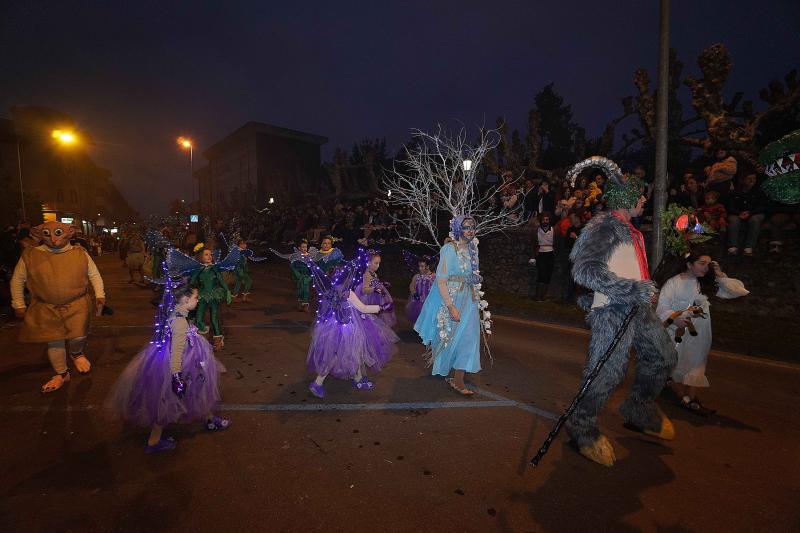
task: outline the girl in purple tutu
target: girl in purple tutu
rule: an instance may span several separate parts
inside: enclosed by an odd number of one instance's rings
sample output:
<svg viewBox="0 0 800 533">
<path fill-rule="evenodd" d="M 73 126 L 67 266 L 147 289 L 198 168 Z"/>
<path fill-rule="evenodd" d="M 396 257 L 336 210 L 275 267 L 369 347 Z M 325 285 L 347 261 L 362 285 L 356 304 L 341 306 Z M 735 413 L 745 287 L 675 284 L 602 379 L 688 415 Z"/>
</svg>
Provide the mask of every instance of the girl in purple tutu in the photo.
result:
<svg viewBox="0 0 800 533">
<path fill-rule="evenodd" d="M 377 273 L 381 263 L 381 255 L 379 251 L 375 250 L 367 250 L 368 261 L 366 271 L 363 275 L 363 280 L 356 287 L 354 292 L 362 302 L 368 305 L 379 305 L 383 311 L 378 315 L 378 319 L 382 321 L 388 328 L 393 328 L 396 324 L 396 317 L 393 308 L 393 300 L 389 292 L 389 284 L 386 282 L 381 282 Z"/>
<path fill-rule="evenodd" d="M 318 375 L 309 385 L 310 392 L 319 399 L 324 397 L 323 383 L 328 376 L 352 380 L 353 387 L 360 390 L 371 390 L 375 385 L 365 374 L 380 371 L 394 354 L 399 339 L 389 327 L 375 315 L 390 311 L 392 307 L 391 301 L 380 304 L 365 304 L 352 289 L 360 285 L 370 257 L 362 251 L 356 259 L 339 267 L 328 276 L 309 259 L 304 259 L 311 270 L 315 288 L 319 296 L 319 305 L 307 358 L 308 369 Z"/>
<path fill-rule="evenodd" d="M 156 331 L 151 341 L 127 366 L 115 384 L 106 402 L 106 407 L 127 421 L 142 427 L 150 427 L 150 435 L 144 452 L 150 454 L 174 449 L 177 443 L 173 438 L 162 436 L 163 427 L 171 423 L 183 423 L 204 420 L 206 429 L 212 432 L 227 429 L 230 424 L 229 420 L 213 415 L 212 411 L 219 402 L 219 373 L 225 369 L 216 359 L 211 345 L 185 317 L 198 305 L 198 289 L 187 286 L 175 288 L 167 281 L 156 318 Z"/>
<path fill-rule="evenodd" d="M 417 271 L 412 278 L 409 289 L 410 293 L 406 307 L 406 315 L 411 325 L 415 324 L 424 303 L 431 289 L 435 276 L 430 269 L 430 258 L 426 256 L 422 256 L 417 259 Z"/>
</svg>

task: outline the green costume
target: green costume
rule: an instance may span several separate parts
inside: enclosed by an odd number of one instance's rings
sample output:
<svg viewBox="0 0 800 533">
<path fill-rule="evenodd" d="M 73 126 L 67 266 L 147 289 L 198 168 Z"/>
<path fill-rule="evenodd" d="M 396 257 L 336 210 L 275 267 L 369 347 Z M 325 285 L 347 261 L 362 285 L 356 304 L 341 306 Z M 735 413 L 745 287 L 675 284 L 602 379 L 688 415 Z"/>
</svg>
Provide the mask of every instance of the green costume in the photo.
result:
<svg viewBox="0 0 800 533">
<path fill-rule="evenodd" d="M 243 294 L 249 294 L 252 286 L 252 279 L 249 273 L 248 262 L 247 257 L 242 256 L 239 260 L 234 270 L 235 282 L 233 293 L 237 297 L 241 288 L 243 288 Z"/>
<path fill-rule="evenodd" d="M 292 276 L 296 284 L 297 296 L 299 302 L 306 304 L 309 302 L 309 297 L 311 281 L 311 273 L 309 268 L 304 262 L 297 260 L 299 261 L 293 261 L 290 265 Z"/>
<path fill-rule="evenodd" d="M 222 335 L 218 319 L 218 309 L 220 302 L 224 301 L 229 305 L 232 299 L 231 294 L 219 268 L 215 265 L 208 265 L 195 271 L 192 275 L 189 282 L 191 286 L 198 288 L 198 304 L 196 310 L 196 325 L 201 332 L 208 331 L 204 321 L 206 308 L 210 310 L 210 324 L 215 337 Z"/>
</svg>

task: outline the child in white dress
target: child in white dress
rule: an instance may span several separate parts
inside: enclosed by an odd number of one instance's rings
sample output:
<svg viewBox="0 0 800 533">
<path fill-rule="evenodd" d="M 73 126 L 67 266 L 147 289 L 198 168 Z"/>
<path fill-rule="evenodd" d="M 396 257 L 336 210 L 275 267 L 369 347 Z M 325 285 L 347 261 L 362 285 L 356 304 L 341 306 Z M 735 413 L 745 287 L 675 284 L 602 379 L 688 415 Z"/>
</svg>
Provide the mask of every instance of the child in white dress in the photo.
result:
<svg viewBox="0 0 800 533">
<path fill-rule="evenodd" d="M 680 316 L 673 319 L 668 327 L 670 335 L 674 338 L 677 329 L 693 325 L 697 334 L 683 335 L 681 341 L 676 343 L 678 362 L 671 376 L 683 407 L 701 414 L 709 414 L 713 411 L 704 407 L 697 396 L 698 389 L 710 387 L 706 374 L 706 364 L 712 341 L 710 306 L 708 296 L 716 289 L 716 296 L 722 298 L 734 298 L 748 294 L 739 280 L 728 278 L 717 263 L 707 254 L 692 251 L 685 257 L 684 270 L 666 281 L 660 291 L 656 313 L 662 321 L 666 321 L 680 311 L 696 306 L 701 308 L 705 316 L 697 317 Z"/>
</svg>

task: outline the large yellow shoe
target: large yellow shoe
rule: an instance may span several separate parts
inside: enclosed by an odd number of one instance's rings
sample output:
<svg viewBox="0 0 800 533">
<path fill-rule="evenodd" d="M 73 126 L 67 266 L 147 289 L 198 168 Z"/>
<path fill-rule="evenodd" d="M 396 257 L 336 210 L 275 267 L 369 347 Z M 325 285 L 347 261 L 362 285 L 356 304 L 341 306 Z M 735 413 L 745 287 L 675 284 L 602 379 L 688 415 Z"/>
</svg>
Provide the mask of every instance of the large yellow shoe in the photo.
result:
<svg viewBox="0 0 800 533">
<path fill-rule="evenodd" d="M 613 466 L 616 459 L 613 447 L 606 437 L 604 435 L 600 435 L 590 446 L 584 446 L 579 448 L 579 453 L 588 459 L 597 463 L 608 467 Z"/>
<path fill-rule="evenodd" d="M 675 437 L 675 431 L 674 426 L 670 420 L 662 412 L 661 428 L 658 432 L 650 430 L 644 429 L 642 432 L 645 434 L 659 438 L 665 440 L 673 440 Z"/>
</svg>

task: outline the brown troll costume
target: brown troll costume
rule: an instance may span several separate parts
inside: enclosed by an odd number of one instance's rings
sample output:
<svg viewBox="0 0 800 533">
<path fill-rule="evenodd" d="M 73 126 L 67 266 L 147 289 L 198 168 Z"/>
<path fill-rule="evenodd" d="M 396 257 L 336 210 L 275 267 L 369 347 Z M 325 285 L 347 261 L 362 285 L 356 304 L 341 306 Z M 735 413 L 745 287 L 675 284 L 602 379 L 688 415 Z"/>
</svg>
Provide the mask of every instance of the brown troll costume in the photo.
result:
<svg viewBox="0 0 800 533">
<path fill-rule="evenodd" d="M 674 438 L 674 428 L 655 402 L 677 360 L 676 350 L 661 322 L 654 313 L 652 301 L 656 286 L 650 278 L 642 234 L 631 225 L 630 217 L 640 216 L 644 200 L 642 196 L 643 184 L 634 177 L 626 179 L 612 160 L 595 156 L 577 164 L 569 173 L 574 176 L 583 169 L 593 167 L 603 169 L 609 178 L 605 194 L 610 211 L 595 217 L 585 226 L 574 246 L 570 258 L 573 262 L 572 274 L 577 283 L 594 291 L 593 297 L 582 298 L 582 306 L 589 310 L 587 320 L 592 330 L 588 358 L 584 376 L 588 376 L 607 351 L 616 337 L 619 341 L 566 424 L 568 433 L 582 455 L 603 465 L 610 466 L 615 462 L 614 448 L 598 428 L 597 417 L 611 394 L 624 379 L 631 348 L 635 349 L 637 359 L 635 379 L 629 396 L 620 407 L 627 428 L 668 440 Z"/>
<path fill-rule="evenodd" d="M 42 242 L 39 246 L 25 249 L 15 268 L 11 283 L 12 303 L 16 316 L 25 319 L 19 337 L 20 342 L 47 343 L 47 352 L 55 374 L 42 388 L 42 392 L 47 393 L 57 390 L 71 379 L 67 365 L 67 349 L 78 373 L 84 374 L 90 371 L 91 365 L 83 351 L 91 314 L 94 308 L 89 286 L 93 288 L 96 306 L 101 307 L 106 303 L 103 282 L 95 264 L 84 248 L 70 245 L 70 239 L 75 233 L 75 227 L 58 222 L 47 222 L 32 229 L 32 235 Z M 30 304 L 26 305 L 24 294 L 25 286 L 30 294 Z"/>
</svg>

